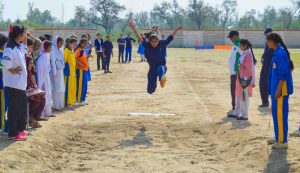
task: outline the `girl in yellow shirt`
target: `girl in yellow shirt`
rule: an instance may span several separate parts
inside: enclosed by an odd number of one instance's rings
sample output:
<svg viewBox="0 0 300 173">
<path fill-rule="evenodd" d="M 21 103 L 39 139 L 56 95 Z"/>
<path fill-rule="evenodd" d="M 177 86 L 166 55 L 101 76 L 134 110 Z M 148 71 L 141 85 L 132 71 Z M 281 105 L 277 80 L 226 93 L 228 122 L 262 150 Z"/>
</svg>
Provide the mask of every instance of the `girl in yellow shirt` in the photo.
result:
<svg viewBox="0 0 300 173">
<path fill-rule="evenodd" d="M 74 49 L 76 45 L 77 41 L 76 39 L 69 39 L 66 48 L 65 47 L 64 52 L 65 70 L 64 68 L 65 82 L 66 89 L 65 98 L 65 104 L 67 109 L 69 109 L 73 110 L 75 105 L 76 99 L 76 61 L 75 56 Z"/>
</svg>

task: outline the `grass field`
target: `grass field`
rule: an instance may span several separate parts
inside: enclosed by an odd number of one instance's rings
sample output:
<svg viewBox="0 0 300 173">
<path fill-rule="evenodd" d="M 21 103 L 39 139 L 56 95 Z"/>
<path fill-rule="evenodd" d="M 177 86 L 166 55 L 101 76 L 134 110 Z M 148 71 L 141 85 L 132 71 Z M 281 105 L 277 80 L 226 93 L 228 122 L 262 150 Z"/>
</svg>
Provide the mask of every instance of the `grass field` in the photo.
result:
<svg viewBox="0 0 300 173">
<path fill-rule="evenodd" d="M 287 172 L 296 173 L 300 172 L 300 138 L 289 138 L 289 150 L 273 150 L 266 144 L 266 140 L 273 136 L 273 127 L 270 111 L 256 109 L 260 102 L 259 88 L 255 88 L 254 95 L 250 100 L 249 122 L 226 118 L 226 114 L 230 107 L 229 74 L 227 66 L 229 51 L 182 49 L 173 49 L 168 49 L 168 68 L 166 88 L 162 89 L 158 87 L 155 95 L 147 95 L 146 90 L 148 64 L 140 63 L 135 55 L 135 62 L 123 65 L 117 64 L 117 58 L 112 59 L 112 74 L 104 75 L 103 72 L 95 71 L 96 64 L 94 58 L 91 62 L 92 70 L 92 80 L 89 85 L 88 106 L 78 108 L 74 111 L 57 114 L 57 117 L 47 122 L 42 122 L 43 128 L 33 131 L 31 136 L 27 142 L 10 143 L 1 135 L 0 144 L 0 172 L 90 172 L 124 172 L 151 173 L 155 172 L 182 173 L 268 173 Z M 295 93 L 290 99 L 289 127 L 292 132 L 300 125 L 300 76 L 300 50 L 291 50 L 292 58 L 297 66 L 294 72 Z M 126 114 L 132 112 L 159 113 L 169 113 L 177 115 L 168 117 L 131 117 Z M 256 67 L 257 85 L 261 66 L 259 62 Z M 256 49 L 255 53 L 258 61 L 262 53 L 262 49 Z"/>
</svg>

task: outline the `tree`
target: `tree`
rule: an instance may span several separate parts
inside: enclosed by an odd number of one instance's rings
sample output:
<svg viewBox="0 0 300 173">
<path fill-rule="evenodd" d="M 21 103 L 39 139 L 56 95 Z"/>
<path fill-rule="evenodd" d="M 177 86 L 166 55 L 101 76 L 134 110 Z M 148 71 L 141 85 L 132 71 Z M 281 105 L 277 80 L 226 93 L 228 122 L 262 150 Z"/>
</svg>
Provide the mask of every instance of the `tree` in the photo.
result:
<svg viewBox="0 0 300 173">
<path fill-rule="evenodd" d="M 293 4 L 293 6 L 290 10 L 290 16 L 286 26 L 286 29 L 290 29 L 292 22 L 293 19 L 296 14 L 299 13 L 300 7 L 300 0 L 291 0 Z"/>
<path fill-rule="evenodd" d="M 144 11 L 134 14 L 134 19 L 137 25 L 138 26 L 142 28 L 147 27 L 150 25 L 150 21 L 149 16 L 147 11 Z"/>
<path fill-rule="evenodd" d="M 42 12 L 37 8 L 34 8 L 34 3 L 28 3 L 28 13 L 26 14 L 27 20 L 30 23 L 28 24 L 33 23 L 43 25 L 45 25 L 49 23 L 53 23 L 57 22 L 57 20 L 56 18 L 52 16 L 51 12 L 48 10 L 46 10 Z"/>
<path fill-rule="evenodd" d="M 4 22 L 3 15 L 4 6 L 2 2 L 2 0 L 0 0 L 0 22 L 3 23 Z"/>
<path fill-rule="evenodd" d="M 223 0 L 223 2 L 221 6 L 222 8 L 223 13 L 222 16 L 222 26 L 224 29 L 232 23 L 236 12 L 237 6 L 238 5 L 237 0 Z"/>
<path fill-rule="evenodd" d="M 155 4 L 154 7 L 150 13 L 151 13 L 151 16 L 154 16 L 154 21 L 161 24 L 165 24 L 169 27 L 167 28 L 173 28 L 174 26 L 174 19 L 172 15 L 169 10 L 170 8 L 170 3 L 164 1 L 159 5 L 160 4 Z"/>
<path fill-rule="evenodd" d="M 119 4 L 114 0 L 90 0 L 91 8 L 87 14 L 87 20 L 93 24 L 100 26 L 105 29 L 106 33 L 109 34 L 110 34 L 114 26 L 119 20 L 118 14 L 122 11 L 125 10 L 125 6 Z"/>
<path fill-rule="evenodd" d="M 259 20 L 257 18 L 257 14 L 256 10 L 252 9 L 252 10 L 246 12 L 239 20 L 237 24 L 237 27 L 240 29 L 250 29 L 254 28 L 252 29 L 258 28 L 258 27 Z"/>
<path fill-rule="evenodd" d="M 172 12 L 175 19 L 176 22 L 177 20 L 177 23 L 181 25 L 183 24 L 184 14 L 185 13 L 184 9 L 180 7 L 177 0 L 173 0 L 171 5 L 171 3 L 169 3 L 169 7 L 168 5 L 170 11 Z"/>
<path fill-rule="evenodd" d="M 188 15 L 191 21 L 195 22 L 196 25 L 198 29 L 202 29 L 203 26 L 206 21 L 207 17 L 208 18 L 211 7 L 207 5 L 202 1 L 204 0 L 190 0 L 188 5 L 187 12 Z"/>
<path fill-rule="evenodd" d="M 270 6 L 269 6 L 265 8 L 263 13 L 260 15 L 262 19 L 261 18 L 262 25 L 263 23 L 264 28 L 272 27 L 276 21 L 277 17 L 277 12 L 275 8 Z"/>
<path fill-rule="evenodd" d="M 124 32 L 127 26 L 128 26 L 128 22 L 132 20 L 133 20 L 134 14 L 132 11 L 130 11 L 125 15 L 126 17 L 126 21 L 125 19 L 124 24 L 121 31 Z"/>
<path fill-rule="evenodd" d="M 75 11 L 74 20 L 75 18 L 78 24 L 74 25 L 76 26 L 80 26 L 78 27 L 83 28 L 87 26 L 88 24 L 87 18 L 86 15 L 86 11 L 84 7 L 82 6 L 77 6 L 75 7 Z"/>
</svg>

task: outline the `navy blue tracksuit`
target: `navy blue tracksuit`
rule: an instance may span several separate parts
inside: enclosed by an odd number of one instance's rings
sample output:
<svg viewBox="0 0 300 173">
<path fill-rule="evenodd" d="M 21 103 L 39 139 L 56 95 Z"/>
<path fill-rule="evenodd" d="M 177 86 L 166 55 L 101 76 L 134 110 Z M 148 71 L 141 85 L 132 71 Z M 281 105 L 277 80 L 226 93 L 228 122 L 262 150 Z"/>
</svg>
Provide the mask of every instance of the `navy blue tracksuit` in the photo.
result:
<svg viewBox="0 0 300 173">
<path fill-rule="evenodd" d="M 165 40 L 161 40 L 156 48 L 153 48 L 148 41 L 145 41 L 142 43 L 145 49 L 145 55 L 147 59 L 148 65 L 149 63 L 148 82 L 147 91 L 149 94 L 153 94 L 155 92 L 157 85 L 157 78 L 161 79 L 162 75 L 164 75 L 166 72 L 166 49 L 173 39 L 173 36 L 171 35 Z"/>
<path fill-rule="evenodd" d="M 272 59 L 274 52 L 274 50 L 269 48 L 266 44 L 262 58 L 262 67 L 260 75 L 260 83 L 259 81 L 260 89 L 260 93 L 263 105 L 269 105 L 269 101 L 268 96 L 269 98 L 268 87 L 269 89 L 268 82 L 269 77 L 271 62 L 272 64 Z"/>
<path fill-rule="evenodd" d="M 113 49 L 113 45 L 112 42 L 108 41 L 105 41 L 103 45 L 105 60 L 105 70 L 108 71 L 109 71 L 110 61 Z"/>
<path fill-rule="evenodd" d="M 131 62 L 132 56 L 132 41 L 133 43 L 137 41 L 136 40 L 132 38 L 127 37 L 126 39 L 125 37 L 126 46 L 126 50 L 125 54 L 126 52 L 125 58 L 125 62 Z"/>
<path fill-rule="evenodd" d="M 125 45 L 119 45 L 118 48 L 119 52 L 118 61 L 120 64 L 121 62 L 124 63 L 124 57 Z M 126 42 L 124 38 L 118 38 L 117 42 L 120 44 L 125 44 Z"/>
</svg>

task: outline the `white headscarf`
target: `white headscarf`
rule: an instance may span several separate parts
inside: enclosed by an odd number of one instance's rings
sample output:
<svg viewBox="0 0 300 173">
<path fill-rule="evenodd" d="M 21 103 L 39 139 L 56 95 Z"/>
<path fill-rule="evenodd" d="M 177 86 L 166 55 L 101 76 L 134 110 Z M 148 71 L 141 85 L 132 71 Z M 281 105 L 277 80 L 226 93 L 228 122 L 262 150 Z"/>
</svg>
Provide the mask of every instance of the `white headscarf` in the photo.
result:
<svg viewBox="0 0 300 173">
<path fill-rule="evenodd" d="M 50 55 L 51 59 L 52 69 L 53 74 L 56 75 L 56 70 L 59 70 L 64 69 L 65 66 L 64 61 L 64 55 L 63 48 L 58 48 L 57 44 L 58 38 L 59 37 L 55 37 L 52 42 L 52 47 Z"/>
</svg>

